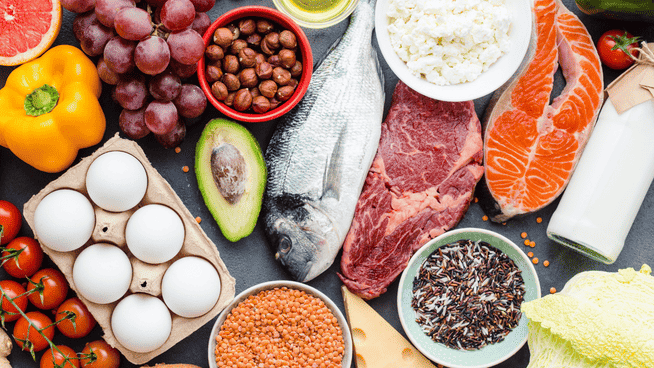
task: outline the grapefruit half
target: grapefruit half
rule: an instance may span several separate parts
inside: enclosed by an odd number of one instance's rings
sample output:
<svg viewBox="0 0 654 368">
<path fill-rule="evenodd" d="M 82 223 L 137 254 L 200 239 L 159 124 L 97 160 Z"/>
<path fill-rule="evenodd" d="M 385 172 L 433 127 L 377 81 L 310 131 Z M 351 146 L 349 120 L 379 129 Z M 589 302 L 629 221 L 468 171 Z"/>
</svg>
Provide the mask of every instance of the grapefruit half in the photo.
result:
<svg viewBox="0 0 654 368">
<path fill-rule="evenodd" d="M 62 12 L 60 0 L 0 0 L 0 65 L 8 66 L 21 64 L 36 58 L 50 47 L 58 35 L 61 25 Z"/>
</svg>

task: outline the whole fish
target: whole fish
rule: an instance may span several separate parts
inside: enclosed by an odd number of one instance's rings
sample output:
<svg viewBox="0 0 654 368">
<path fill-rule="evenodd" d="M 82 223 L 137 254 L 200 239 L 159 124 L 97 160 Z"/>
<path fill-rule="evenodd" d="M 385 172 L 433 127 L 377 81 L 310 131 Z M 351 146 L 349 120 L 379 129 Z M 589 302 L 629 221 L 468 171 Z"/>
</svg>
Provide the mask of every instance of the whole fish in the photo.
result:
<svg viewBox="0 0 654 368">
<path fill-rule="evenodd" d="M 265 155 L 268 173 L 268 179 L 263 205 L 265 231 L 277 259 L 297 281 L 306 282 L 318 276 L 332 264 L 348 232 L 359 196 L 379 143 L 384 104 L 383 78 L 376 53 L 371 44 L 372 33 L 374 26 L 374 0 L 361 0 L 352 15 L 348 28 L 338 44 L 332 48 L 313 75 L 307 92 L 296 108 L 280 119 L 267 148 Z"/>
</svg>

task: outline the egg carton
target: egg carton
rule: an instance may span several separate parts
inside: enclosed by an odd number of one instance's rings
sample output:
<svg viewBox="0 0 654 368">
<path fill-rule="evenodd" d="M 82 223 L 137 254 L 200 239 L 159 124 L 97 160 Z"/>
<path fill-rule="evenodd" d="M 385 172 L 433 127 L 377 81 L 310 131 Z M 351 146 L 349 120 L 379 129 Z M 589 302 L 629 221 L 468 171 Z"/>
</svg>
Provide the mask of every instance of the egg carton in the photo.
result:
<svg viewBox="0 0 654 368">
<path fill-rule="evenodd" d="M 59 268 L 78 297 L 86 306 L 103 330 L 106 342 L 120 351 L 126 359 L 134 364 L 144 364 L 167 350 L 214 318 L 235 298 L 235 281 L 225 266 L 215 245 L 207 236 L 172 188 L 150 163 L 142 149 L 134 141 L 122 139 L 117 134 L 91 155 L 83 159 L 31 198 L 24 206 L 23 214 L 30 227 L 34 230 L 34 213 L 41 200 L 50 193 L 59 189 L 73 189 L 86 196 L 94 207 L 95 223 L 91 239 L 80 248 L 69 252 L 59 252 L 51 249 L 39 242 L 43 250 Z M 131 351 L 119 343 L 112 332 L 111 325 L 111 317 L 113 309 L 124 297 L 133 293 L 145 293 L 161 299 L 161 281 L 166 270 L 174 261 L 186 256 L 197 256 L 209 261 L 216 269 L 220 278 L 221 288 L 219 299 L 211 310 L 204 315 L 194 318 L 185 318 L 172 313 L 172 329 L 167 341 L 158 349 L 145 353 Z M 97 206 L 90 198 L 86 190 L 85 182 L 86 172 L 96 157 L 111 151 L 122 151 L 132 155 L 140 161 L 147 174 L 148 182 L 145 196 L 137 206 L 125 212 L 108 212 Z M 86 299 L 77 292 L 72 275 L 73 265 L 77 255 L 89 246 L 97 243 L 108 243 L 118 246 L 127 254 L 132 266 L 133 274 L 128 292 L 117 301 L 109 304 L 96 304 Z M 184 242 L 180 252 L 169 261 L 159 264 L 149 264 L 141 261 L 132 255 L 127 247 L 124 235 L 128 219 L 139 208 L 149 204 L 162 204 L 174 210 L 181 218 L 185 229 Z"/>
</svg>

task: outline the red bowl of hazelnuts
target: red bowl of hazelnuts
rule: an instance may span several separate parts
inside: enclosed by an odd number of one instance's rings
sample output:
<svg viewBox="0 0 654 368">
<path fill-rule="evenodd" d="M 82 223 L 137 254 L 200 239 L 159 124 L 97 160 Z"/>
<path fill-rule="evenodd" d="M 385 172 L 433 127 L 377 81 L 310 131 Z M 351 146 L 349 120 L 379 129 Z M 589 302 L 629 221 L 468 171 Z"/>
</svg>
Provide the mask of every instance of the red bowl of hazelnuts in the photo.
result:
<svg viewBox="0 0 654 368">
<path fill-rule="evenodd" d="M 313 70 L 312 52 L 308 39 L 302 29 L 289 17 L 275 9 L 261 6 L 245 6 L 231 10 L 215 20 L 204 34 L 205 54 L 199 61 L 197 73 L 200 85 L 208 99 L 220 112 L 236 120 L 254 123 L 272 120 L 281 116 L 292 109 L 302 98 L 307 90 Z"/>
</svg>

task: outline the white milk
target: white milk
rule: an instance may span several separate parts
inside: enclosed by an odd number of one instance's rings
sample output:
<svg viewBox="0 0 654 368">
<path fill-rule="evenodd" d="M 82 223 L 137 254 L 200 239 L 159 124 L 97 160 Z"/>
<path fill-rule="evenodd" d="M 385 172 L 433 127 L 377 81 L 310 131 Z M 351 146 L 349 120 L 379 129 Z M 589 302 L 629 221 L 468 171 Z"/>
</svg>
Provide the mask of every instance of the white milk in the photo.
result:
<svg viewBox="0 0 654 368">
<path fill-rule="evenodd" d="M 557 208 L 550 221 L 547 230 L 548 237 L 580 252 L 591 258 L 610 264 L 614 262 L 621 251 L 630 228 L 654 177 L 654 100 L 648 100 L 618 115 L 609 98 L 603 107 L 593 132 Z"/>
</svg>

